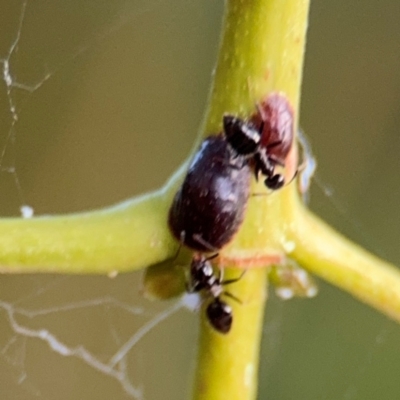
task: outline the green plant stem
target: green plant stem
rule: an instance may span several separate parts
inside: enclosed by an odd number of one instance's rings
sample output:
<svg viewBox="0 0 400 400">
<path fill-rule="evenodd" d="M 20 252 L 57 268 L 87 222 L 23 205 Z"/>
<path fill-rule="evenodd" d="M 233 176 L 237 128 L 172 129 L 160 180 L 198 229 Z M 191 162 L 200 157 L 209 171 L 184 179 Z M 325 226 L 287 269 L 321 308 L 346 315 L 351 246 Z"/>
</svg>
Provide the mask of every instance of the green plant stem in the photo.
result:
<svg viewBox="0 0 400 400">
<path fill-rule="evenodd" d="M 399 269 L 381 260 L 350 241 L 335 231 L 299 203 L 287 236 L 288 243 L 293 242 L 293 251 L 287 253 L 293 258 L 299 262 L 304 268 L 348 292 L 360 300 L 399 322 L 400 322 L 400 274 Z"/>
<path fill-rule="evenodd" d="M 288 97 L 297 120 L 309 2 L 305 0 L 228 0 L 226 10 L 221 48 L 205 124 L 205 134 L 221 131 L 221 116 L 227 112 L 247 117 L 254 112 L 256 102 L 273 91 L 281 91 Z M 232 332 L 224 336 L 211 329 L 203 309 L 198 360 L 196 370 L 193 395 L 194 400 L 220 400 L 225 399 L 250 400 L 256 398 L 259 351 L 263 314 L 266 299 L 267 273 L 265 268 L 252 269 L 236 284 L 229 287 L 229 291 L 242 300 L 243 305 L 233 305 L 234 316 Z M 292 185 L 273 195 L 250 199 L 245 223 L 233 242 L 221 251 L 221 259 L 232 260 L 228 265 L 239 266 L 240 260 L 247 259 L 253 267 L 257 260 L 265 267 L 268 256 L 282 253 L 281 243 L 286 200 L 296 190 Z M 253 190 L 260 192 L 266 188 L 254 185 Z M 235 276 L 229 271 L 229 276 Z"/>
<path fill-rule="evenodd" d="M 241 400 L 252 399 L 256 398 L 259 355 L 259 349 L 262 331 L 264 310 L 267 296 L 267 275 L 264 269 L 254 269 L 247 271 L 245 278 L 238 282 L 234 288 L 234 295 L 241 299 L 242 304 L 232 304 L 234 317 L 232 330 L 227 336 L 216 333 L 204 318 L 202 318 L 198 361 L 194 387 L 193 400 Z M 241 270 L 236 270 L 236 275 L 231 276 L 238 276 Z"/>
<path fill-rule="evenodd" d="M 11 218 L 0 219 L 0 271 L 8 273 L 48 272 L 79 274 L 112 274 L 140 269 L 171 257 L 176 252 L 177 244 L 170 234 L 167 224 L 167 212 L 185 169 L 184 164 L 162 190 L 132 199 L 117 205 L 105 209 L 61 216 L 52 216 L 36 217 L 31 219 Z"/>
</svg>

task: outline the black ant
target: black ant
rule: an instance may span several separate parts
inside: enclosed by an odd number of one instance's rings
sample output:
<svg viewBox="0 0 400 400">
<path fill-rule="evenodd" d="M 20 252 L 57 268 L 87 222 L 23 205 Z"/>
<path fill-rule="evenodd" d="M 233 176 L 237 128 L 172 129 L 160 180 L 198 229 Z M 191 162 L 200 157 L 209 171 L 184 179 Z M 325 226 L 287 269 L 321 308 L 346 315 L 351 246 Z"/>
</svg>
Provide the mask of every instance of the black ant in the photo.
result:
<svg viewBox="0 0 400 400">
<path fill-rule="evenodd" d="M 220 298 L 224 295 L 231 298 L 240 303 L 242 302 L 229 292 L 224 291 L 223 286 L 231 284 L 241 279 L 244 273 L 237 278 L 223 281 L 221 269 L 217 277 L 210 261 L 219 255 L 217 254 L 206 258 L 204 255 L 194 254 L 190 268 L 190 278 L 186 288 L 189 293 L 199 292 L 203 290 L 213 299 L 207 307 L 206 312 L 207 317 L 212 327 L 219 332 L 225 334 L 229 332 L 231 328 L 233 320 L 233 312 L 231 307 Z"/>
<path fill-rule="evenodd" d="M 284 177 L 280 174 L 274 172 L 277 165 L 285 167 L 285 159 L 289 152 L 292 144 L 293 136 L 293 111 L 286 97 L 278 93 L 272 93 L 263 101 L 257 105 L 257 113 L 248 121 L 229 114 L 224 115 L 223 120 L 223 126 L 225 137 L 231 148 L 235 152 L 237 157 L 241 156 L 247 159 L 253 159 L 255 174 L 257 180 L 260 173 L 266 177 L 264 183 L 270 190 L 279 190 L 284 184 Z"/>
</svg>

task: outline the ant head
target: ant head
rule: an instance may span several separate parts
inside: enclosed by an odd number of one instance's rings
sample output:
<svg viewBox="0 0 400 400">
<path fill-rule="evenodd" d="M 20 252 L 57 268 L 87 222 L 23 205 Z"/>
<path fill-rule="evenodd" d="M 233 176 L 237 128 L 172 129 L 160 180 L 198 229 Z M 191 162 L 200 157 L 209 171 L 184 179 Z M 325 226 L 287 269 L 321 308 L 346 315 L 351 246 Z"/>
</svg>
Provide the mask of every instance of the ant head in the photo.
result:
<svg viewBox="0 0 400 400">
<path fill-rule="evenodd" d="M 229 144 L 236 149 L 235 144 L 236 141 L 244 136 L 243 129 L 245 122 L 241 119 L 230 114 L 224 114 L 223 119 L 223 131 L 226 138 Z"/>
<path fill-rule="evenodd" d="M 195 252 L 193 255 L 191 263 L 191 267 L 201 268 L 207 261 L 206 257 L 203 254 Z"/>
<path fill-rule="evenodd" d="M 272 190 L 277 190 L 283 187 L 285 182 L 284 179 L 284 177 L 280 174 L 276 174 L 267 178 L 264 182 L 266 187 Z"/>
<path fill-rule="evenodd" d="M 227 141 L 231 147 L 238 155 L 245 156 L 249 156 L 255 154 L 258 148 L 260 140 L 260 133 L 251 122 L 247 122 L 242 119 L 226 113 L 223 117 L 223 130 Z"/>
<path fill-rule="evenodd" d="M 224 131 L 230 131 L 231 127 L 236 125 L 240 123 L 241 121 L 240 119 L 230 114 L 224 114 L 223 117 L 223 123 Z"/>
<path fill-rule="evenodd" d="M 193 276 L 198 280 L 213 276 L 214 272 L 212 266 L 210 262 L 210 258 L 207 258 L 203 255 L 198 254 L 194 254 L 191 262 L 190 269 Z"/>
<path fill-rule="evenodd" d="M 226 334 L 230 331 L 232 324 L 233 317 L 232 316 L 232 308 L 226 303 L 222 301 L 218 298 L 215 298 L 207 307 L 206 313 L 209 321 L 213 328 L 220 333 Z"/>
</svg>

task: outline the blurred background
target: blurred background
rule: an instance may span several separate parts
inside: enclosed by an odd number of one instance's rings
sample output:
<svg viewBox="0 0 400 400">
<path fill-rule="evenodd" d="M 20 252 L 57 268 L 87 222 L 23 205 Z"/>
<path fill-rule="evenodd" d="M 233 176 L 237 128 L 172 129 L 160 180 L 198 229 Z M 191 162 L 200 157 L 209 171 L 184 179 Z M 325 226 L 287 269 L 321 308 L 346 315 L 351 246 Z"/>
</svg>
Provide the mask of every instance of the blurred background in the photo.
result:
<svg viewBox="0 0 400 400">
<path fill-rule="evenodd" d="M 159 187 L 187 156 L 199 127 L 217 54 L 223 7 L 222 1 L 146 0 L 101 2 L 92 0 L 39 2 L 0 0 L 0 65 L 3 70 L 0 86 L 0 151 L 3 170 L 0 174 L 0 216 L 19 216 L 21 205 L 28 204 L 39 214 L 69 213 L 103 207 Z M 317 179 L 311 190 L 311 208 L 340 231 L 378 255 L 400 266 L 400 184 L 400 135 L 400 2 L 391 0 L 347 1 L 312 1 L 300 121 L 310 140 L 318 162 Z M 64 357 L 52 351 L 46 343 L 17 331 L 22 325 L 32 330 L 45 329 L 71 348 L 81 346 L 105 363 L 126 340 L 175 302 L 152 303 L 139 296 L 141 272 L 111 278 L 37 275 L 0 276 L 0 392 L 3 399 L 131 399 L 119 380 L 101 372 L 76 357 Z M 281 400 L 302 399 L 392 399 L 400 397 L 400 327 L 339 290 L 320 281 L 320 294 L 314 299 L 283 302 L 272 295 L 267 308 L 261 362 L 259 399 Z M 181 310 L 158 324 L 123 358 L 127 378 L 144 392 L 144 399 L 188 399 L 197 335 L 196 315 Z M 10 305 L 11 314 L 4 311 L 5 305 Z"/>
</svg>

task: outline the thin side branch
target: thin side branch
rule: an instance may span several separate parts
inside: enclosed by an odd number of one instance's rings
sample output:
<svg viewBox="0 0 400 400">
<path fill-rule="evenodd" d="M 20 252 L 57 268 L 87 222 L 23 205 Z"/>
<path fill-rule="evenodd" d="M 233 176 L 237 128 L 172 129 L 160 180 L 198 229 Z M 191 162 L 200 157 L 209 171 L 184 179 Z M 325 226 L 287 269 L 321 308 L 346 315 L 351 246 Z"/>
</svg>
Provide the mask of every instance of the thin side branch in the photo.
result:
<svg viewBox="0 0 400 400">
<path fill-rule="evenodd" d="M 363 302 L 368 304 L 400 323 L 400 273 L 399 269 L 373 255 L 344 237 L 334 230 L 308 210 L 299 205 L 287 239 L 293 242 L 293 251 L 289 254 L 309 271 L 319 276 L 334 285 L 346 291 Z"/>
<path fill-rule="evenodd" d="M 169 231 L 167 224 L 167 212 L 186 167 L 185 163 L 170 180 L 162 190 L 134 198 L 108 208 L 89 212 L 57 216 L 36 217 L 31 219 L 13 218 L 0 219 L 0 271 L 4 273 L 51 273 L 86 274 L 111 274 L 141 269 L 171 257 L 176 251 L 177 245 Z"/>
</svg>

